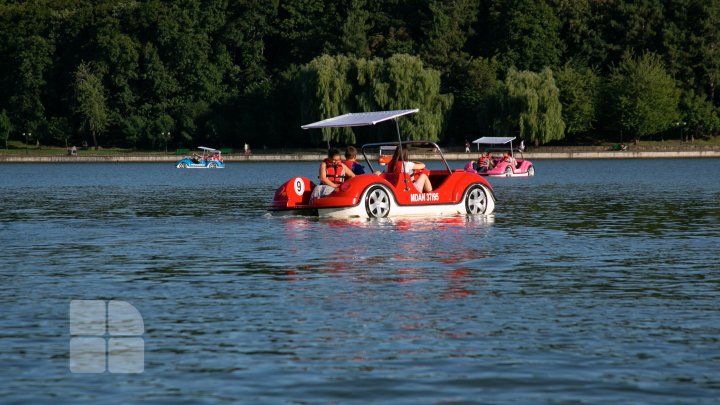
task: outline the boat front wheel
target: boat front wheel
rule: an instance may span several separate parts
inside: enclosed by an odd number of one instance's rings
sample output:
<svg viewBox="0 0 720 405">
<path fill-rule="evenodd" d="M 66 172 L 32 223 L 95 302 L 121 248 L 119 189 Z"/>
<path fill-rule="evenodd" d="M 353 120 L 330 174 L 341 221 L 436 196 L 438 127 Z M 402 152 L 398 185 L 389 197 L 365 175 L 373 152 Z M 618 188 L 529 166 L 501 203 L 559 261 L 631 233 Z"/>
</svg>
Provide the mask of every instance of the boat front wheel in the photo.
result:
<svg viewBox="0 0 720 405">
<path fill-rule="evenodd" d="M 181 162 L 177 164 L 177 168 L 186 168 L 187 166 L 188 165 L 184 162 Z"/>
<path fill-rule="evenodd" d="M 365 201 L 366 212 L 367 212 L 369 218 L 382 218 L 387 217 L 390 211 L 390 199 L 386 190 L 380 186 L 371 187 L 366 194 Z"/>
</svg>

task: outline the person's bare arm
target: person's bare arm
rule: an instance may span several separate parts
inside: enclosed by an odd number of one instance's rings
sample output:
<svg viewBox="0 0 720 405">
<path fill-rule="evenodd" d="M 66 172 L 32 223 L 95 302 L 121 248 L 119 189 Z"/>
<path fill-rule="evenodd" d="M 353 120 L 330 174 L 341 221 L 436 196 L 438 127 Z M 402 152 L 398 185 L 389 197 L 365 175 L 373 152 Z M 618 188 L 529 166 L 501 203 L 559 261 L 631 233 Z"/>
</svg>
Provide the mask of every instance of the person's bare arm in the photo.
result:
<svg viewBox="0 0 720 405">
<path fill-rule="evenodd" d="M 355 176 L 355 175 L 350 168 L 343 164 L 344 172 L 346 176 L 346 177 L 350 178 Z"/>
</svg>

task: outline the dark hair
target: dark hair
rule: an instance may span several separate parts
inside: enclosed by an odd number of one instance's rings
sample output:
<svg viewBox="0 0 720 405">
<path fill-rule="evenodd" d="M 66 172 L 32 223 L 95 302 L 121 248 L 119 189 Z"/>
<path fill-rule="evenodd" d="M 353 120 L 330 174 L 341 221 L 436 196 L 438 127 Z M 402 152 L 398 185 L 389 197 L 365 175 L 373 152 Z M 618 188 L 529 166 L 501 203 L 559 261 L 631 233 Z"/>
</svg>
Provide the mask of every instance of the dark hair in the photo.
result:
<svg viewBox="0 0 720 405">
<path fill-rule="evenodd" d="M 408 156 L 409 154 L 408 149 L 406 148 L 402 148 L 402 154 L 401 156 L 400 147 L 399 147 L 394 150 L 393 156 L 391 160 L 388 164 L 389 170 L 392 171 L 390 172 L 398 170 L 396 168 L 398 162 L 401 161 L 405 162 L 409 160 Z M 402 160 L 401 157 L 402 156 Z"/>
<path fill-rule="evenodd" d="M 345 155 L 346 160 L 348 160 L 356 157 L 357 155 L 357 149 L 353 146 L 349 146 L 346 148 Z"/>
<path fill-rule="evenodd" d="M 341 155 L 340 151 L 336 148 L 333 148 L 328 150 L 328 158 L 332 158 L 336 155 Z"/>
</svg>

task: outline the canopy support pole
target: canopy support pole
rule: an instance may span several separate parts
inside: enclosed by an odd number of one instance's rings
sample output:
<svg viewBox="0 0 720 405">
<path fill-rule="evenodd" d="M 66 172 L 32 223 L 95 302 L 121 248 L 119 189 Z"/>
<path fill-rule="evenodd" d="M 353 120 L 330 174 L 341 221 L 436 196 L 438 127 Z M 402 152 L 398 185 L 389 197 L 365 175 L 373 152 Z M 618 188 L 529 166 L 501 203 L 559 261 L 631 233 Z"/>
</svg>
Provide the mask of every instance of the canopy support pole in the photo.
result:
<svg viewBox="0 0 720 405">
<path fill-rule="evenodd" d="M 409 175 L 405 172 L 404 167 L 403 154 L 402 145 L 402 141 L 400 132 L 399 127 L 399 123 L 397 118 L 393 119 L 396 125 L 396 130 L 398 137 L 398 145 L 397 149 L 398 157 L 398 161 L 401 162 L 403 180 L 405 185 L 405 192 L 410 190 L 409 184 L 408 186 L 409 180 Z"/>
<path fill-rule="evenodd" d="M 327 144 L 327 150 L 329 154 L 330 148 L 330 136 L 329 132 L 330 128 L 323 128 L 323 132 L 324 132 Z"/>
</svg>

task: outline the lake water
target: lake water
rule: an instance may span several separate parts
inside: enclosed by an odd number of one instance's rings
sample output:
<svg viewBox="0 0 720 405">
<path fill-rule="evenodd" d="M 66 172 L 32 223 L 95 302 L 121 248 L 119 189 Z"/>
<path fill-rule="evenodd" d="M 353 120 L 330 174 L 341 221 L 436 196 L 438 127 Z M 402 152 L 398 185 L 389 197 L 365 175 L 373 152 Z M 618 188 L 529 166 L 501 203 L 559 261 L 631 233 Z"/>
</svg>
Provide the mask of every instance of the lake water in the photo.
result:
<svg viewBox="0 0 720 405">
<path fill-rule="evenodd" d="M 536 178 L 490 179 L 497 196 L 496 214 L 487 218 L 457 217 L 353 222 L 302 217 L 271 217 L 264 211 L 278 185 L 294 175 L 317 176 L 315 163 L 229 163 L 225 170 L 177 170 L 170 164 L 0 165 L 0 344 L 0 402 L 5 403 L 318 403 L 717 403 L 720 393 L 720 160 L 604 160 L 538 161 Z M 136 374 L 77 374 L 69 369 L 69 305 L 72 300 L 123 300 L 134 306 L 144 319 L 144 372 Z"/>
</svg>

